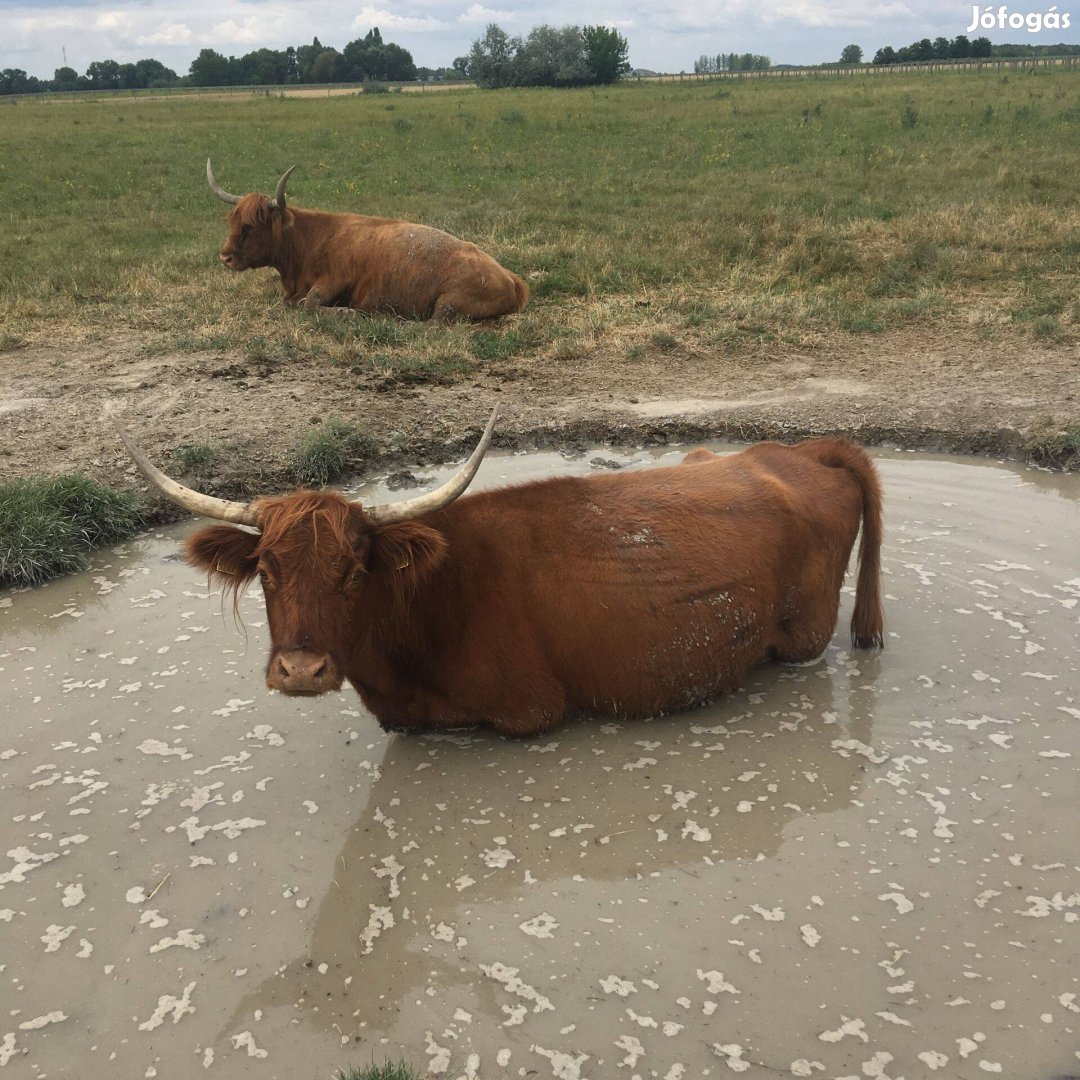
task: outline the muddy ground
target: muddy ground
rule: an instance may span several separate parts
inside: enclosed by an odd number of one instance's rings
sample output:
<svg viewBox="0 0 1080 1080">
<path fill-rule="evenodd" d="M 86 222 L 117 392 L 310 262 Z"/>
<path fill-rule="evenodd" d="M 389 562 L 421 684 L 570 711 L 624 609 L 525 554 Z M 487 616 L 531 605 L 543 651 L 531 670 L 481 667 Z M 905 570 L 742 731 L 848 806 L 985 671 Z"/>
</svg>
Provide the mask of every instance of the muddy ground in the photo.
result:
<svg viewBox="0 0 1080 1080">
<path fill-rule="evenodd" d="M 205 487 L 227 495 L 290 487 L 284 463 L 289 449 L 318 421 L 334 416 L 361 423 L 380 442 L 377 463 L 451 458 L 466 448 L 494 404 L 502 413 L 495 446 L 523 448 L 594 444 L 653 445 L 714 437 L 744 440 L 841 432 L 861 442 L 1022 458 L 1033 434 L 1080 422 L 1080 352 L 1074 344 L 1044 343 L 1008 331 L 989 341 L 974 326 L 947 333 L 936 330 L 836 336 L 810 350 L 769 343 L 733 355 L 662 351 L 637 360 L 597 353 L 560 361 L 523 357 L 479 366 L 469 377 L 414 383 L 395 376 L 359 375 L 321 360 L 274 363 L 223 352 L 149 354 L 133 337 L 85 346 L 28 347 L 3 353 L 0 380 L 0 465 L 7 476 L 79 470 L 110 484 L 132 486 L 138 481 L 103 413 L 109 401 L 150 455 L 168 467 L 172 448 L 197 442 L 226 446 L 221 466 Z"/>
</svg>

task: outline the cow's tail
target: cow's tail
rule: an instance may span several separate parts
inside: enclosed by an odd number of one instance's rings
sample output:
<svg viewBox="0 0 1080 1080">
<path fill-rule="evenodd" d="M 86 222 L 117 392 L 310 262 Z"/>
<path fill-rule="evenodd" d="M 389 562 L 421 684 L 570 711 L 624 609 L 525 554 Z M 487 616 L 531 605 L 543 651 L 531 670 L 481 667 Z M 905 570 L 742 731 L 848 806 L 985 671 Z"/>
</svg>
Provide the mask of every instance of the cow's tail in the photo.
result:
<svg viewBox="0 0 1080 1080">
<path fill-rule="evenodd" d="M 857 648 L 883 647 L 883 614 L 881 601 L 880 554 L 882 535 L 882 493 L 877 471 L 869 456 L 861 448 L 841 439 L 820 439 L 802 444 L 801 448 L 823 465 L 846 470 L 858 484 L 862 494 L 861 540 L 855 602 L 850 626 L 852 645 Z"/>
<path fill-rule="evenodd" d="M 525 306 L 529 297 L 529 288 L 526 282 L 520 276 L 513 274 L 513 282 L 516 298 L 516 305 L 513 311 L 520 312 Z"/>
</svg>

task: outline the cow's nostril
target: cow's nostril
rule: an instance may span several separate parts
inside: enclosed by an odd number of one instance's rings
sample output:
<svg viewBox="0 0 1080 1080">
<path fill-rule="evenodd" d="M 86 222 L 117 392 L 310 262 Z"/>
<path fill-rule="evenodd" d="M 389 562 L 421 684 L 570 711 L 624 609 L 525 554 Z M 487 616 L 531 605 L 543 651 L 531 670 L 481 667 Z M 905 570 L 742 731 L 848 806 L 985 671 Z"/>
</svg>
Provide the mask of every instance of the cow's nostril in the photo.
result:
<svg viewBox="0 0 1080 1080">
<path fill-rule="evenodd" d="M 322 676 L 326 670 L 326 663 L 323 659 L 311 673 L 311 677 L 316 679 Z"/>
</svg>

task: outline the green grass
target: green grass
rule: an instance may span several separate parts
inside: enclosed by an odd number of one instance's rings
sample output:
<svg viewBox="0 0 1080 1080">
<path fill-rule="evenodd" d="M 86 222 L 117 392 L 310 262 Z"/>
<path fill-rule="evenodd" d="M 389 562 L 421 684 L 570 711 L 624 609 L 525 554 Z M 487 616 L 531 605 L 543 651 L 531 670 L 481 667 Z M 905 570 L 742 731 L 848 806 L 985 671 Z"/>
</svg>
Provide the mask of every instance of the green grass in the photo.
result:
<svg viewBox="0 0 1080 1080">
<path fill-rule="evenodd" d="M 339 1071 L 339 1080 L 422 1080 L 423 1074 L 401 1060 L 396 1063 L 386 1062 L 381 1065 L 372 1065 L 362 1068 L 350 1068 L 346 1071 Z"/>
<path fill-rule="evenodd" d="M 97 547 L 129 537 L 143 524 L 142 501 L 133 494 L 115 491 L 83 476 L 64 475 L 50 478 L 22 478 L 0 483 L 0 586 L 26 586 L 38 584 L 52 577 L 85 569 L 89 566 L 89 554 Z"/>
<path fill-rule="evenodd" d="M 204 443 L 184 444 L 172 449 L 171 456 L 183 473 L 189 474 L 198 479 L 209 477 L 220 462 L 221 456 L 221 450 L 214 446 Z"/>
<path fill-rule="evenodd" d="M 404 369 L 455 377 L 476 365 L 501 364 L 525 353 L 553 357 L 574 336 L 585 353 L 623 355 L 658 331 L 673 334 L 689 349 L 710 347 L 720 331 L 727 349 L 758 341 L 817 342 L 829 332 L 871 333 L 900 325 L 986 321 L 1005 310 L 1023 335 L 1076 340 L 1077 306 L 1039 311 L 1070 290 L 1080 248 L 1073 149 L 1080 134 L 1080 71 L 1046 69 L 1004 83 L 992 73 L 956 72 L 875 78 L 766 79 L 716 84 L 631 84 L 602 89 L 474 91 L 395 95 L 391 111 L 382 95 L 305 98 L 139 97 L 68 101 L 32 100 L 1 111 L 0 347 L 137 335 L 147 349 L 234 350 L 280 365 L 297 356 Z M 225 209 L 207 190 L 203 166 L 208 155 L 226 189 L 271 191 L 281 170 L 296 163 L 289 196 L 300 206 L 407 218 L 472 239 L 528 280 L 533 297 L 524 314 L 492 327 L 437 328 L 385 318 L 346 320 L 281 308 L 277 274 L 267 270 L 232 274 L 217 263 Z M 682 305 L 688 311 L 681 326 L 649 324 L 652 314 Z"/>
<path fill-rule="evenodd" d="M 337 480 L 351 470 L 355 471 L 362 467 L 364 461 L 373 451 L 375 444 L 373 439 L 350 422 L 330 418 L 307 434 L 288 454 L 286 465 L 298 484 L 319 487 Z"/>
</svg>

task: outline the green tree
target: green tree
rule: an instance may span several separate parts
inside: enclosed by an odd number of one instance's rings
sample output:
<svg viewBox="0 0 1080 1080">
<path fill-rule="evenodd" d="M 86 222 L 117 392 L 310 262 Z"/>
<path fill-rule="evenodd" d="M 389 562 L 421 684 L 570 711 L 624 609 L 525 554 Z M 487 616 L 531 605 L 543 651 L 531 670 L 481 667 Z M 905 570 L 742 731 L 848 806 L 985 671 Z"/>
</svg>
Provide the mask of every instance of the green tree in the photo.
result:
<svg viewBox="0 0 1080 1080">
<path fill-rule="evenodd" d="M 59 91 L 72 91 L 79 88 L 80 77 L 74 69 L 68 66 L 63 66 L 55 70 L 52 82 L 52 89 Z"/>
<path fill-rule="evenodd" d="M 341 59 L 341 54 L 335 48 L 326 48 L 321 51 L 314 61 L 309 70 L 309 77 L 308 81 L 321 84 L 334 82 Z"/>
<path fill-rule="evenodd" d="M 223 55 L 209 48 L 204 48 L 192 62 L 189 69 L 188 80 L 191 85 L 205 87 L 229 85 L 229 60 Z"/>
<path fill-rule="evenodd" d="M 575 26 L 555 27 L 548 25 L 542 25 L 532 29 L 519 48 L 515 58 L 515 81 L 521 85 L 546 86 L 567 86 L 582 85 L 591 81 L 586 55 L 585 43 L 579 28 Z"/>
<path fill-rule="evenodd" d="M 933 44 L 929 38 L 924 38 L 917 42 L 913 43 L 911 47 L 913 59 L 920 61 L 929 61 L 934 59 L 934 49 Z"/>
<path fill-rule="evenodd" d="M 40 80 L 32 76 L 28 76 L 24 70 L 20 69 L 9 68 L 0 71 L 0 95 L 8 95 L 40 92 L 44 87 Z"/>
<path fill-rule="evenodd" d="M 417 69 L 410 52 L 402 47 L 394 43 L 384 43 L 378 51 L 378 70 L 375 77 L 381 80 L 392 81 L 415 81 L 418 76 Z"/>
<path fill-rule="evenodd" d="M 115 60 L 94 61 L 88 66 L 86 74 L 91 89 L 98 90 L 108 90 L 120 88 L 120 65 Z"/>
<path fill-rule="evenodd" d="M 990 57 L 992 53 L 992 45 L 990 39 L 984 36 L 981 36 L 971 41 L 971 49 L 970 56 L 978 58 L 983 58 Z"/>
<path fill-rule="evenodd" d="M 362 38 L 349 42 L 342 51 L 342 62 L 338 66 L 338 77 L 346 81 L 357 82 L 369 79 L 391 81 L 411 81 L 416 79 L 417 73 L 411 54 L 401 46 L 383 41 L 380 31 L 375 27 Z"/>
<path fill-rule="evenodd" d="M 850 65 L 861 64 L 863 60 L 863 51 L 860 45 L 854 44 L 848 44 L 842 51 L 840 58 L 840 63 Z"/>
<path fill-rule="evenodd" d="M 258 85 L 264 86 L 285 84 L 288 73 L 288 62 L 286 54 L 282 51 L 263 48 L 244 55 L 239 62 L 243 72 L 239 78 L 233 78 L 234 83 Z"/>
<path fill-rule="evenodd" d="M 150 58 L 137 61 L 135 65 L 137 76 L 137 86 L 144 88 L 148 88 L 168 86 L 175 86 L 179 81 L 177 74 L 158 60 Z"/>
<path fill-rule="evenodd" d="M 299 46 L 296 51 L 297 74 L 300 82 L 305 83 L 322 80 L 313 80 L 312 71 L 315 61 L 325 49 L 316 35 L 310 45 Z"/>
<path fill-rule="evenodd" d="M 895 51 L 892 46 L 884 46 L 878 50 L 873 59 L 872 63 L 875 65 L 889 65 L 897 63 L 897 56 Z"/>
<path fill-rule="evenodd" d="M 588 25 L 581 31 L 585 46 L 586 63 L 593 81 L 600 84 L 614 83 L 631 70 L 628 58 L 628 41 L 614 28 Z"/>
<path fill-rule="evenodd" d="M 480 86 L 489 88 L 511 86 L 515 80 L 515 60 L 522 44 L 520 38 L 512 38 L 495 23 L 488 25 L 483 36 L 474 41 L 468 57 L 467 74 Z"/>
</svg>

